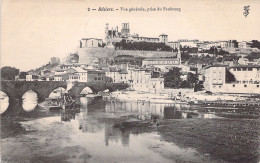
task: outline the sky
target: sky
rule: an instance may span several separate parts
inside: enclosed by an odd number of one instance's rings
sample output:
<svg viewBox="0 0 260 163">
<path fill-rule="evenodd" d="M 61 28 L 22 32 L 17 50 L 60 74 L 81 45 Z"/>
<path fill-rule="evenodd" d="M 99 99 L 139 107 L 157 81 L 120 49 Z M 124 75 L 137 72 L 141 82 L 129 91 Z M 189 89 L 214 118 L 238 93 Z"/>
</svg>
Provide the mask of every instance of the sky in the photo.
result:
<svg viewBox="0 0 260 163">
<path fill-rule="evenodd" d="M 104 39 L 104 34 L 105 24 L 109 22 L 109 28 L 118 26 L 120 30 L 122 22 L 128 22 L 130 25 L 130 33 L 137 33 L 141 36 L 157 37 L 162 33 L 168 34 L 169 41 L 174 41 L 178 39 L 192 39 L 207 40 L 211 41 L 235 39 L 239 41 L 246 40 L 260 40 L 260 0 L 199 0 L 195 1 L 189 0 L 125 0 L 110 0 L 106 1 L 100 0 L 8 0 L 2 0 L 1 7 L 1 67 L 6 66 L 14 66 L 22 71 L 26 71 L 48 63 L 51 57 L 58 57 L 63 58 L 70 53 L 76 52 L 81 38 L 99 38 Z M 181 12 L 171 11 L 133 12 L 125 11 L 121 11 L 119 7 L 129 8 L 134 7 L 153 8 L 164 7 L 181 8 Z M 94 8 L 98 9 L 100 7 L 110 7 L 119 9 L 112 12 L 100 11 L 88 11 L 88 8 Z M 245 6 L 250 5 L 249 15 L 245 18 L 243 14 Z"/>
</svg>

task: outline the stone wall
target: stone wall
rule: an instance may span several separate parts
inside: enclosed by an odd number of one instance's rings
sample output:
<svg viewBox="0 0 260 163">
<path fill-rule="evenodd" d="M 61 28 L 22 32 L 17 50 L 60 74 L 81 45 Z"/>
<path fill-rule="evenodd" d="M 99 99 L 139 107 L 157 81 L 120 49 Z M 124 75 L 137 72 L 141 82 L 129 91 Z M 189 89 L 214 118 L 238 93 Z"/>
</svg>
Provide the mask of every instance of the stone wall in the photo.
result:
<svg viewBox="0 0 260 163">
<path fill-rule="evenodd" d="M 104 57 L 111 58 L 120 55 L 129 55 L 137 57 L 143 57 L 147 58 L 152 57 L 176 57 L 178 53 L 174 52 L 170 52 L 156 51 L 141 51 L 123 50 L 116 50 L 109 48 L 79 48 L 78 51 L 79 59 L 79 63 L 87 64 L 91 63 L 91 60 L 95 58 L 100 58 Z"/>
</svg>

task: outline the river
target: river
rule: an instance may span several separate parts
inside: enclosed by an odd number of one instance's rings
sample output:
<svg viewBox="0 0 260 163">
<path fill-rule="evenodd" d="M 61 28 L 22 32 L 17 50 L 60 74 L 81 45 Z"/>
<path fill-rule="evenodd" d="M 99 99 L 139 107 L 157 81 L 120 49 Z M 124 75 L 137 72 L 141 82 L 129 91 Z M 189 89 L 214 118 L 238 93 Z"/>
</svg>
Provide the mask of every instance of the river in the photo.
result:
<svg viewBox="0 0 260 163">
<path fill-rule="evenodd" d="M 16 116 L 10 123 L 10 118 L 1 117 L 1 158 L 3 162 L 220 162 L 226 162 L 225 157 L 217 157 L 212 153 L 203 152 L 205 147 L 199 143 L 200 148 L 190 143 L 188 138 L 180 137 L 180 133 L 187 132 L 186 137 L 189 133 L 186 130 L 187 126 L 187 122 L 191 124 L 200 123 L 208 124 L 218 122 L 225 122 L 223 128 L 231 123 L 237 123 L 237 121 L 230 120 L 227 118 L 221 118 L 210 112 L 205 112 L 205 110 L 187 105 L 165 104 L 157 104 L 130 102 L 106 101 L 96 98 L 80 98 L 76 99 L 81 106 L 80 110 L 72 110 L 50 111 L 37 106 L 37 95 L 33 92 L 29 92 L 24 98 L 22 106 L 26 113 Z M 116 124 L 120 123 L 126 118 L 129 122 L 147 122 L 151 123 L 148 128 L 144 127 L 122 129 L 122 127 L 115 127 Z M 260 124 L 258 119 L 247 119 L 244 121 L 238 119 L 239 123 Z M 160 126 L 151 122 L 151 115 L 158 117 L 157 121 L 161 122 Z M 8 106 L 6 96 L 2 96 L 1 101 L 1 106 Z M 178 138 L 172 137 L 167 137 L 167 133 L 171 133 L 174 130 Z M 249 144 L 247 148 L 252 148 L 257 150 L 257 146 Z M 245 156 L 252 159 L 250 154 L 254 155 L 255 150 Z M 250 130 L 245 131 L 255 135 L 255 131 L 251 131 L 251 126 L 249 126 Z M 165 131 L 175 125 L 178 127 L 170 131 Z M 252 160 L 259 159 L 259 152 Z M 255 142 L 259 142 L 259 138 L 254 135 Z M 179 131 L 178 125 L 185 130 Z M 242 130 L 235 128 L 234 124 L 234 130 Z M 258 134 L 258 128 L 256 130 Z"/>
</svg>

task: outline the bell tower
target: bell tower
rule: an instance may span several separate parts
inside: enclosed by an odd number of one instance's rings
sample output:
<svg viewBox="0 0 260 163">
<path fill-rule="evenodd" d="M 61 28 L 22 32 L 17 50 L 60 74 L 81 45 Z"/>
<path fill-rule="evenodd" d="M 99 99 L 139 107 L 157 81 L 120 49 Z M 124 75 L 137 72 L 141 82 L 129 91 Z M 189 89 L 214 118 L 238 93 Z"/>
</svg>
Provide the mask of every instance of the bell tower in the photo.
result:
<svg viewBox="0 0 260 163">
<path fill-rule="evenodd" d="M 105 33 L 105 41 L 107 44 L 109 34 L 108 30 L 109 26 L 108 22 L 107 24 L 106 22 Z"/>
<path fill-rule="evenodd" d="M 125 37 L 127 37 L 131 34 L 130 33 L 129 23 L 122 23 L 121 35 Z"/>
</svg>

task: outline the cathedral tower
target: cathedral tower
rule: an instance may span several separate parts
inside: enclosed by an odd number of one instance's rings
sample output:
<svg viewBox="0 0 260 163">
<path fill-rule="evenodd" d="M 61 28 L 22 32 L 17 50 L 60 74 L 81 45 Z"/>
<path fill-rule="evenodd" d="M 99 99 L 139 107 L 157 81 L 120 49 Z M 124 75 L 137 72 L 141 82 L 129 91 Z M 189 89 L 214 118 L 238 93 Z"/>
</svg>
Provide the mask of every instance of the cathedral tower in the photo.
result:
<svg viewBox="0 0 260 163">
<path fill-rule="evenodd" d="M 130 33 L 129 23 L 122 23 L 121 35 L 125 37 L 127 37 L 131 34 Z"/>
</svg>

